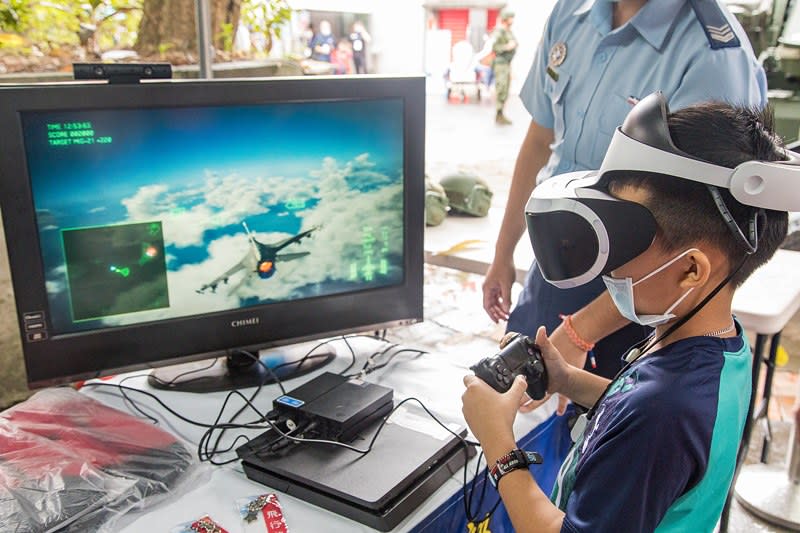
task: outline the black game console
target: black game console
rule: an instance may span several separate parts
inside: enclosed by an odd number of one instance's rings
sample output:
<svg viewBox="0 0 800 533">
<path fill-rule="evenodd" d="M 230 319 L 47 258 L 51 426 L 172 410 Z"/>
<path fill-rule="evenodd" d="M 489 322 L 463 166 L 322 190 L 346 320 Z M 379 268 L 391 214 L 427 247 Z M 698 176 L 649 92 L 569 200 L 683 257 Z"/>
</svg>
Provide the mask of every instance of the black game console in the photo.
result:
<svg viewBox="0 0 800 533">
<path fill-rule="evenodd" d="M 299 428 L 293 435 L 345 442 L 365 450 L 380 429 L 370 452 L 363 454 L 332 444 L 290 442 L 272 429 L 236 449 L 248 478 L 379 530 L 386 531 L 394 528 L 475 455 L 474 447 L 464 444 L 467 428 L 457 427 L 452 435 L 425 414 L 413 415 L 410 411 L 395 421 L 390 417 L 384 425 L 384 418 L 393 408 L 392 389 L 329 373 L 325 373 L 274 401 L 271 416 L 277 416 L 280 425 Z"/>
<path fill-rule="evenodd" d="M 391 423 L 391 418 L 376 439 L 371 451 L 364 455 L 334 445 L 306 443 L 292 445 L 284 449 L 281 454 L 265 453 L 269 445 L 269 435 L 263 435 L 237 449 L 245 473 L 250 479 L 381 531 L 390 531 L 416 509 L 453 475 L 459 472 L 475 453 L 474 447 L 464 444 L 461 439 L 466 437 L 466 428 L 457 429 L 460 438 L 449 434 L 444 438 L 397 423 Z M 361 433 L 353 444 L 365 448 L 380 425 L 378 421 Z"/>
</svg>

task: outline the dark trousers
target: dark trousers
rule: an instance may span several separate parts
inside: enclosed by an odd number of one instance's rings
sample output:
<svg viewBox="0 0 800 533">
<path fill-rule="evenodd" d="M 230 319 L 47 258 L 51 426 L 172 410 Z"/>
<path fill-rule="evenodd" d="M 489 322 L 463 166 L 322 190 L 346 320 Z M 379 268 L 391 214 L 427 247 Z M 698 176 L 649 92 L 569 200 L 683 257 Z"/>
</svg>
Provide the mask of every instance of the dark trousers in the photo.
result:
<svg viewBox="0 0 800 533">
<path fill-rule="evenodd" d="M 365 54 L 357 54 L 353 53 L 353 60 L 356 74 L 367 74 L 366 65 L 366 58 Z"/>
</svg>

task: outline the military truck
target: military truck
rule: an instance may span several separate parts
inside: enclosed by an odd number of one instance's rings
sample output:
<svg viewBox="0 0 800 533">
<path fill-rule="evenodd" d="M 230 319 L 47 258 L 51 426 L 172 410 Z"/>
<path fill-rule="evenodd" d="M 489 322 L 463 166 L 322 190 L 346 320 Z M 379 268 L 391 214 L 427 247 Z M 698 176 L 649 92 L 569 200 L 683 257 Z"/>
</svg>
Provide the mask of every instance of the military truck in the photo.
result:
<svg viewBox="0 0 800 533">
<path fill-rule="evenodd" d="M 787 144 L 800 140 L 800 0 L 725 0 L 729 10 L 735 15 L 746 31 L 755 52 L 766 72 L 769 92 L 769 101 L 775 110 L 776 129 Z"/>
</svg>

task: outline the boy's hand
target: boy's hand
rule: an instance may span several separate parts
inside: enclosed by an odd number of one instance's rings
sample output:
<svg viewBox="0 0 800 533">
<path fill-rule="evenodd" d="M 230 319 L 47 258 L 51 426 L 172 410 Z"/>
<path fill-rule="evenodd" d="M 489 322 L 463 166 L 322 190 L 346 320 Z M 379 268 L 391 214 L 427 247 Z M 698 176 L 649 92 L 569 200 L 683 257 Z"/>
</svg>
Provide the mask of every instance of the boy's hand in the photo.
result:
<svg viewBox="0 0 800 533">
<path fill-rule="evenodd" d="M 566 362 L 560 353 L 547 337 L 546 327 L 540 326 L 537 331 L 535 341 L 541 352 L 547 373 L 547 378 L 548 384 L 547 389 L 548 393 L 563 393 L 568 390 L 570 369 L 574 368 Z"/>
<path fill-rule="evenodd" d="M 551 332 L 549 336 L 550 341 L 557 349 L 565 361 L 577 368 L 584 368 L 587 357 L 587 352 L 578 348 L 574 342 L 570 340 L 565 328 L 562 323 Z"/>
<path fill-rule="evenodd" d="M 519 413 L 528 413 L 533 411 L 548 401 L 553 394 L 547 393 L 543 399 L 539 400 L 534 400 L 526 395 L 523 396 L 519 409 Z M 558 394 L 558 403 L 556 409 L 556 414 L 561 417 L 566 411 L 566 409 L 570 401 L 567 397 L 561 394 Z"/>
<path fill-rule="evenodd" d="M 549 392 L 545 397 L 539 400 L 534 400 L 525 394 L 520 400 L 519 412 L 524 413 L 531 412 L 539 407 L 548 401 L 552 395 Z M 565 412 L 570 400 L 566 396 L 558 395 L 558 404 L 556 410 L 556 414 L 561 417 Z M 519 335 L 519 333 L 513 332 L 507 332 L 499 343 L 500 349 L 504 348 L 515 338 Z"/>
<path fill-rule="evenodd" d="M 473 434 L 481 443 L 485 449 L 488 443 L 508 441 L 510 439 L 512 447 L 514 442 L 512 426 L 521 400 L 524 396 L 527 385 L 524 376 L 517 376 L 509 390 L 502 394 L 498 393 L 477 376 L 471 374 L 464 377 L 463 381 L 466 389 L 462 396 L 462 412 Z"/>
</svg>

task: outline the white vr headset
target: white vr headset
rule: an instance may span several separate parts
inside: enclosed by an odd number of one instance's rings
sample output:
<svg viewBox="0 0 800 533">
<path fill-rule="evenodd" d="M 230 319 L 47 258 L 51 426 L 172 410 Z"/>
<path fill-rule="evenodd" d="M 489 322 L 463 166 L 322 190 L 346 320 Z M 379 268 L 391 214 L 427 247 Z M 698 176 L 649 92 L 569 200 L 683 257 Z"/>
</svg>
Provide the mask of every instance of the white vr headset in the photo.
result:
<svg viewBox="0 0 800 533">
<path fill-rule="evenodd" d="M 618 199 L 595 187 L 607 173 L 641 172 L 659 174 L 706 184 L 728 226 L 744 243 L 750 254 L 757 246 L 756 214 L 761 209 L 784 211 L 800 211 L 800 157 L 790 151 L 786 153 L 787 160 L 778 162 L 748 161 L 732 169 L 702 161 L 678 149 L 670 137 L 667 119 L 669 114 L 666 98 L 658 91 L 643 99 L 632 108 L 621 127 L 617 128 L 599 170 L 570 173 L 556 176 L 537 186 L 525 207 L 528 230 L 539 267 L 547 281 L 563 289 L 582 285 L 626 263 L 647 249 L 655 236 L 656 224 L 650 212 L 639 204 Z M 728 189 L 737 202 L 755 208 L 747 237 L 733 219 L 716 188 Z"/>
</svg>

